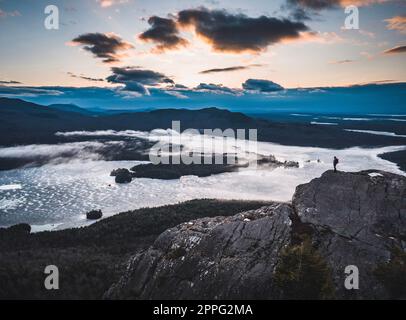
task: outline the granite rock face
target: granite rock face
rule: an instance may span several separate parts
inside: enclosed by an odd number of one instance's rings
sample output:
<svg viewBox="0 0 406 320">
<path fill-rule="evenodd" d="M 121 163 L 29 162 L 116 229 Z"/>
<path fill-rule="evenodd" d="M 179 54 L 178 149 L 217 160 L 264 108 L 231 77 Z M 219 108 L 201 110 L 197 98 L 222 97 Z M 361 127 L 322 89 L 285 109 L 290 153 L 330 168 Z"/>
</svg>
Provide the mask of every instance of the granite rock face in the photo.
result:
<svg viewBox="0 0 406 320">
<path fill-rule="evenodd" d="M 278 253 L 289 241 L 291 229 L 289 215 L 293 212 L 288 204 L 275 204 L 257 210 L 249 211 L 230 217 L 205 218 L 185 223 L 167 230 L 158 237 L 154 244 L 149 250 L 135 256 L 129 264 L 128 273 L 108 292 L 107 297 L 113 298 L 172 299 L 195 299 L 258 298 L 272 296 L 272 274 L 277 262 Z"/>
<path fill-rule="evenodd" d="M 406 250 L 406 177 L 379 171 L 350 173 L 327 171 L 320 177 L 297 187 L 292 204 L 278 203 L 255 210 L 241 213 L 231 217 L 204 218 L 179 225 L 162 233 L 148 250 L 137 254 L 130 260 L 126 274 L 105 294 L 105 298 L 144 299 L 273 299 L 281 297 L 281 288 L 276 285 L 275 272 L 283 250 L 297 244 L 304 235 L 310 238 L 312 245 L 329 266 L 336 298 L 360 299 L 367 298 L 388 298 L 388 293 L 373 273 L 378 264 L 386 262 L 390 259 L 392 246 Z M 348 290 L 344 289 L 345 269 L 350 264 L 359 268 L 359 290 Z"/>
<path fill-rule="evenodd" d="M 327 171 L 321 177 L 303 185 L 298 186 L 293 198 L 293 207 L 301 222 L 310 226 L 314 231 L 313 238 L 320 252 L 326 259 L 332 269 L 338 297 L 380 298 L 387 297 L 384 289 L 372 274 L 378 264 L 388 261 L 391 255 L 391 248 L 396 247 L 406 249 L 406 177 L 374 170 L 355 173 L 350 173 Z M 345 290 L 343 278 L 345 267 L 349 265 L 356 265 L 359 270 L 359 289 L 356 293 Z"/>
</svg>

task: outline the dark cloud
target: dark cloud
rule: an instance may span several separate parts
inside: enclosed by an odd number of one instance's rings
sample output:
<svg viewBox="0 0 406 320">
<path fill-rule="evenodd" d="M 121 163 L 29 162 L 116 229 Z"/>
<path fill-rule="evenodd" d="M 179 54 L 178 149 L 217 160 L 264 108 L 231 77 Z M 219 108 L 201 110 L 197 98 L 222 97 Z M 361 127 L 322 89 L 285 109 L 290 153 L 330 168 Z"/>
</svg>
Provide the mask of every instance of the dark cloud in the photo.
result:
<svg viewBox="0 0 406 320">
<path fill-rule="evenodd" d="M 78 78 L 90 81 L 97 82 L 101 82 L 105 80 L 101 78 L 95 78 L 89 77 L 82 75 L 77 75 L 70 72 L 66 73 L 73 78 Z"/>
<path fill-rule="evenodd" d="M 20 84 L 22 83 L 17 81 L 11 80 L 0 80 L 0 84 Z"/>
<path fill-rule="evenodd" d="M 177 89 L 188 89 L 188 87 L 184 85 L 180 84 L 174 84 L 173 87 Z"/>
<path fill-rule="evenodd" d="M 209 83 L 211 84 L 204 83 L 200 83 L 196 88 L 195 86 L 195 90 L 200 91 L 209 91 L 215 93 L 222 93 L 235 94 L 236 92 L 236 91 L 230 88 L 226 87 L 221 84 L 215 84 Z"/>
<path fill-rule="evenodd" d="M 303 8 L 297 7 L 293 9 L 290 15 L 294 20 L 299 21 L 312 20 L 309 13 L 305 10 Z"/>
<path fill-rule="evenodd" d="M 272 92 L 284 90 L 284 88 L 278 84 L 273 82 L 274 81 L 259 79 L 247 79 L 242 85 L 243 89 L 252 91 L 267 92 Z"/>
<path fill-rule="evenodd" d="M 161 83 L 169 83 L 174 84 L 173 80 L 161 73 L 150 70 L 140 69 L 137 67 L 114 67 L 110 70 L 114 73 L 106 79 L 111 82 L 121 83 L 125 83 L 127 81 L 135 81 L 145 85 L 157 85 Z"/>
<path fill-rule="evenodd" d="M 345 64 L 355 62 L 355 60 L 347 59 L 343 59 L 345 60 L 338 60 L 330 62 L 330 64 Z"/>
<path fill-rule="evenodd" d="M 378 85 L 383 84 L 402 83 L 398 81 L 400 80 L 388 79 L 384 79 L 386 80 L 379 80 L 371 81 L 360 83 L 355 84 L 348 86 L 350 87 L 363 86 Z"/>
<path fill-rule="evenodd" d="M 248 69 L 252 67 L 259 67 L 263 65 L 259 64 L 250 64 L 252 65 L 242 66 L 237 66 L 222 68 L 215 68 L 201 71 L 200 74 L 221 73 L 219 72 L 230 72 Z"/>
<path fill-rule="evenodd" d="M 150 93 L 148 89 L 142 84 L 138 82 L 132 81 L 127 81 L 126 83 L 125 81 L 125 86 L 123 90 L 124 91 L 129 92 L 133 92 L 137 93 L 141 95 L 150 95 Z"/>
<path fill-rule="evenodd" d="M 406 51 L 406 45 L 404 46 L 397 46 L 389 49 L 385 51 L 384 50 L 384 54 L 390 54 L 405 53 Z"/>
<path fill-rule="evenodd" d="M 254 18 L 249 17 L 243 14 L 231 14 L 224 10 L 211 10 L 203 8 L 183 10 L 178 13 L 178 22 L 181 27 L 193 27 L 198 36 L 211 44 L 214 50 L 219 51 L 239 53 L 247 51 L 256 52 L 262 51 L 268 46 L 283 40 L 299 38 L 301 32 L 310 30 L 307 26 L 301 22 L 296 22 L 285 19 L 281 19 L 265 16 Z"/>
<path fill-rule="evenodd" d="M 150 41 L 158 44 L 157 45 L 156 49 L 159 53 L 169 49 L 175 49 L 188 44 L 188 41 L 180 37 L 179 36 L 179 31 L 175 21 L 171 19 L 164 18 L 153 16 L 148 19 L 148 22 L 151 26 L 151 28 L 139 35 L 139 38 L 144 41 Z"/>
<path fill-rule="evenodd" d="M 168 85 L 169 84 L 173 85 L 174 81 L 168 77 L 161 73 L 150 70 L 140 69 L 136 67 L 113 67 L 112 72 L 113 74 L 106 78 L 107 81 L 112 83 L 125 84 L 124 91 L 130 91 L 135 92 L 141 94 L 149 94 L 148 88 L 144 86 L 156 86 L 164 84 Z"/>
<path fill-rule="evenodd" d="M 329 8 L 333 8 L 338 6 L 344 1 L 340 0 L 288 0 L 288 3 L 292 5 L 297 5 L 302 7 L 309 8 L 315 10 L 319 10 Z"/>
<path fill-rule="evenodd" d="M 77 45 L 83 45 L 85 50 L 95 54 L 93 55 L 99 58 L 102 58 L 104 63 L 108 63 L 117 62 L 124 56 L 123 51 L 133 48 L 133 45 L 123 40 L 118 36 L 112 33 L 88 33 L 79 36 L 72 40 L 72 44 Z"/>
</svg>

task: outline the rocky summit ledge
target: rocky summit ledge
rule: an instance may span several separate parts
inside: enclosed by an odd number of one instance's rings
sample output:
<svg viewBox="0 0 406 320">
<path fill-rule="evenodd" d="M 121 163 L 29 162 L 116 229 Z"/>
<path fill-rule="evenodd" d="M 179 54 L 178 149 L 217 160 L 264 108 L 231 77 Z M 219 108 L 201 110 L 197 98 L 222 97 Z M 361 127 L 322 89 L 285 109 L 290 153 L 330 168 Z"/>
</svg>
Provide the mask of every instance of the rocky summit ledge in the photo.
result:
<svg viewBox="0 0 406 320">
<path fill-rule="evenodd" d="M 364 299 L 406 298 L 406 177 L 381 171 L 372 170 L 353 173 L 327 171 L 320 177 L 297 187 L 291 204 L 277 203 L 230 217 L 203 218 L 181 224 L 162 233 L 150 248 L 131 257 L 126 274 L 106 292 L 105 298 L 166 299 L 291 299 L 313 298 Z M 344 285 L 346 277 L 345 268 L 350 265 L 356 266 L 359 271 L 359 290 L 347 290 Z"/>
<path fill-rule="evenodd" d="M 314 232 L 313 238 L 317 243 L 319 252 L 328 260 L 340 296 L 346 296 L 350 293 L 344 288 L 342 279 L 345 266 L 350 265 L 355 265 L 359 268 L 360 289 L 357 295 L 372 298 L 385 297 L 385 293 L 374 273 L 377 266 L 390 260 L 393 253 L 394 248 L 406 249 L 406 177 L 381 171 L 370 170 L 354 173 L 350 173 L 327 171 L 320 177 L 307 184 L 298 186 L 293 197 L 293 207 L 301 222 L 310 225 Z"/>
</svg>

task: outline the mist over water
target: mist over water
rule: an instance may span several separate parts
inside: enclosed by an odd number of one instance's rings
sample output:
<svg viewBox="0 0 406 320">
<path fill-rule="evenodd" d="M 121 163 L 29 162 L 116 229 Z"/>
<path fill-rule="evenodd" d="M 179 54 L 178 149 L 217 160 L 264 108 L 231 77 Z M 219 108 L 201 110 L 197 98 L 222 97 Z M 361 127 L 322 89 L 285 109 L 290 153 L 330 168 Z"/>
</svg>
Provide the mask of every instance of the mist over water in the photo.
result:
<svg viewBox="0 0 406 320">
<path fill-rule="evenodd" d="M 340 150 L 306 147 L 284 146 L 272 143 L 260 142 L 249 144 L 243 140 L 213 138 L 184 134 L 181 138 L 181 143 L 189 150 L 203 152 L 211 151 L 218 152 L 220 147 L 225 147 L 226 151 L 237 153 L 240 157 L 248 159 L 258 155 L 265 156 L 273 155 L 280 161 L 299 161 L 299 168 L 289 168 L 279 167 L 275 169 L 265 166 L 242 168 L 237 172 L 225 173 L 201 178 L 194 176 L 186 176 L 176 180 L 165 180 L 138 178 L 127 184 L 116 184 L 110 174 L 113 169 L 122 168 L 130 168 L 136 164 L 143 163 L 139 161 L 106 161 L 91 157 L 77 158 L 65 163 L 52 163 L 36 168 L 25 168 L 0 172 L 0 227 L 24 222 L 34 225 L 33 231 L 47 229 L 72 227 L 89 224 L 85 216 L 86 211 L 102 208 L 104 217 L 125 211 L 139 208 L 165 205 L 200 198 L 238 199 L 276 201 L 290 201 L 297 185 L 308 182 L 332 167 L 332 159 L 334 155 L 340 159 L 339 170 L 348 171 L 356 171 L 370 169 L 383 170 L 405 175 L 394 163 L 378 158 L 379 154 L 406 149 L 406 146 L 401 146 L 367 149 L 356 147 Z M 172 132 L 168 130 L 159 130 L 150 134 L 143 132 L 110 132 L 113 136 L 121 135 L 132 135 L 156 141 L 168 141 Z M 42 145 L 40 149 L 24 146 L 25 150 L 41 150 L 50 153 L 52 149 Z M 18 149 L 12 149 L 13 156 L 20 153 Z M 93 133 L 77 132 L 84 137 Z"/>
</svg>

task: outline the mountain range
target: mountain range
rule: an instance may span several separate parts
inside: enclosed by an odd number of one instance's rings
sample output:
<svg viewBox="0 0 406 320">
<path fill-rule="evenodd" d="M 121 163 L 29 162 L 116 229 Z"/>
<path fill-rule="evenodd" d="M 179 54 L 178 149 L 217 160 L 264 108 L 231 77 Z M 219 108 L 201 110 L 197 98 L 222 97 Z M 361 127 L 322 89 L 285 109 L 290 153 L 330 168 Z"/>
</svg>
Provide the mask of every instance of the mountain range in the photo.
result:
<svg viewBox="0 0 406 320">
<path fill-rule="evenodd" d="M 70 104 L 61 104 L 44 106 L 18 99 L 0 98 L 0 146 L 10 146 L 26 144 L 53 143 L 66 142 L 66 138 L 55 136 L 55 132 L 83 130 L 133 130 L 148 131 L 159 128 L 172 128 L 172 121 L 177 120 L 181 122 L 181 131 L 188 128 L 201 129 L 258 129 L 258 140 L 277 143 L 285 145 L 306 146 L 330 148 L 344 148 L 356 146 L 373 147 L 406 144 L 406 138 L 345 131 L 342 125 L 335 126 L 317 125 L 308 122 L 298 121 L 288 121 L 275 117 L 274 121 L 271 116 L 266 119 L 254 116 L 249 116 L 239 112 L 232 112 L 225 109 L 207 108 L 197 110 L 179 109 L 160 109 L 149 111 L 125 113 L 100 113 L 81 108 Z M 384 129 L 388 126 L 371 121 L 367 124 L 363 121 L 357 123 L 359 129 L 364 129 L 366 125 L 375 125 Z M 354 124 L 346 126 L 352 130 Z M 402 126 L 398 122 L 397 126 Z"/>
</svg>

